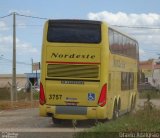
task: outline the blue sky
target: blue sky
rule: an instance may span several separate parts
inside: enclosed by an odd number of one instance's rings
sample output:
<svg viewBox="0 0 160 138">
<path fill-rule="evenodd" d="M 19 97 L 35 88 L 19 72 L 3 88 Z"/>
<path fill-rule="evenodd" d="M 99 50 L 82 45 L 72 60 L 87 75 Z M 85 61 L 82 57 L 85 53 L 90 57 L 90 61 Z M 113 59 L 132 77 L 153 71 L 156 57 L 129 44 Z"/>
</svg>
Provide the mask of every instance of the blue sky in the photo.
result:
<svg viewBox="0 0 160 138">
<path fill-rule="evenodd" d="M 11 10 L 16 10 L 21 11 L 28 10 L 37 15 L 60 18 L 85 18 L 88 12 L 98 12 L 106 10 L 104 11 L 118 12 L 120 11 L 130 13 L 143 13 L 154 12 L 159 13 L 160 11 L 159 7 L 160 3 L 160 1 L 158 0 L 152 0 L 154 1 L 148 0 L 123 0 L 119 1 L 115 0 L 46 0 L 48 1 L 40 0 L 16 0 L 12 1 L 10 0 L 0 1 L 0 8 L 1 14 L 6 13 Z"/>
<path fill-rule="evenodd" d="M 159 9 L 160 1 L 158 0 L 131 0 L 123 0 L 119 1 L 115 0 L 56 0 L 26 0 L 28 1 L 20 0 L 13 0 L 15 1 L 7 0 L 0 0 L 0 17 L 8 14 L 14 11 L 20 14 L 49 18 L 53 18 L 60 19 L 60 18 L 67 19 L 84 19 L 103 20 L 107 21 L 110 25 L 139 26 L 156 27 L 160 27 L 160 7 Z M 41 20 L 17 16 L 17 62 L 23 62 L 18 64 L 17 65 L 17 73 L 31 72 L 31 57 L 36 62 L 40 61 L 43 25 L 45 20 Z M 152 30 L 154 29 L 143 29 L 139 30 L 137 29 L 117 28 L 131 35 L 136 38 L 139 42 L 140 46 L 140 59 L 145 60 L 151 58 L 157 58 L 160 51 L 160 39 L 159 41 L 160 30 L 158 29 Z M 5 73 L 5 74 L 12 73 L 12 18 L 11 16 L 6 18 L 0 19 L 0 74 Z"/>
</svg>

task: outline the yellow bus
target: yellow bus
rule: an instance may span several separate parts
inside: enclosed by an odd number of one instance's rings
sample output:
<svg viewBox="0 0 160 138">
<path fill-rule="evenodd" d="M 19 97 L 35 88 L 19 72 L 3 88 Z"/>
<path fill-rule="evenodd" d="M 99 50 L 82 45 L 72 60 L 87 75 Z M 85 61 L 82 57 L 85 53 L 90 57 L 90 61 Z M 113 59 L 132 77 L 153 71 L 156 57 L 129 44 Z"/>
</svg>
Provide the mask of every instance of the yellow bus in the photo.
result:
<svg viewBox="0 0 160 138">
<path fill-rule="evenodd" d="M 120 115 L 131 110 L 135 105 L 137 94 L 137 83 L 138 61 L 139 56 L 138 51 L 138 44 L 136 40 L 108 26 L 107 23 L 99 21 L 83 20 L 48 20 L 45 24 L 44 28 L 42 50 L 41 66 L 40 99 L 40 116 L 47 116 L 52 117 L 54 123 L 59 123 L 63 120 L 79 120 L 92 119 L 99 120 L 116 118 Z"/>
</svg>

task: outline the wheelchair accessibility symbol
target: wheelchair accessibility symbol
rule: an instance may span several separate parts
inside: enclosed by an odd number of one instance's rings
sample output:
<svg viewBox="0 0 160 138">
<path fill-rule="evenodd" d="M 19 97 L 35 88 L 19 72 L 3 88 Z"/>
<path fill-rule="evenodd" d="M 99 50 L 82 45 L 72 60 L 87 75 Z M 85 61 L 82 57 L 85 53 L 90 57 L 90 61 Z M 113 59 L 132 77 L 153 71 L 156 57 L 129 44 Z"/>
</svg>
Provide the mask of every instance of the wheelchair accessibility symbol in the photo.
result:
<svg viewBox="0 0 160 138">
<path fill-rule="evenodd" d="M 95 101 L 95 94 L 93 93 L 88 93 L 88 101 Z"/>
</svg>

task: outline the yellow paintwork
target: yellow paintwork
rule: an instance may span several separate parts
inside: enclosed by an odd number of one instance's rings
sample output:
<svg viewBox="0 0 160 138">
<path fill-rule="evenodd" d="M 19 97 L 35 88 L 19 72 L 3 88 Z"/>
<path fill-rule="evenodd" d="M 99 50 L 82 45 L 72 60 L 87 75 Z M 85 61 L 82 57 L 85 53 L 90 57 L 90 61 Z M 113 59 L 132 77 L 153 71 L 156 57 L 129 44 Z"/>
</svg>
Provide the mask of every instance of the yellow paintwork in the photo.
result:
<svg viewBox="0 0 160 138">
<path fill-rule="evenodd" d="M 82 62 L 82 59 L 83 59 L 83 62 L 100 62 L 100 48 L 96 46 L 97 47 L 91 47 L 93 46 L 87 47 L 85 47 L 85 50 L 82 50 L 82 47 L 76 46 L 68 46 L 68 47 L 64 45 L 64 46 L 62 45 L 61 47 L 57 46 L 58 47 L 54 46 L 55 47 L 51 46 L 47 46 L 47 61 L 54 61 L 65 62 L 63 61 L 68 62 Z M 87 58 L 66 58 L 64 57 L 58 58 L 58 54 L 61 55 L 59 54 L 63 55 L 61 54 L 65 55 L 63 56 L 68 55 L 66 56 L 71 55 L 72 57 L 73 53 L 77 55 L 82 56 L 82 55 L 86 56 L 90 54 L 89 58 L 87 60 Z M 53 56 L 52 55 L 51 57 L 52 53 L 57 54 L 57 58 Z M 90 58 L 93 57 L 94 56 L 94 59 Z"/>
<path fill-rule="evenodd" d="M 101 44 L 93 44 L 71 43 L 49 43 L 46 38 L 47 34 L 48 22 L 46 22 L 44 27 L 43 42 L 42 47 L 41 70 L 41 82 L 43 86 L 45 92 L 46 100 L 46 104 L 39 106 L 41 116 L 47 116 L 47 113 L 52 113 L 55 118 L 62 119 L 75 119 L 79 120 L 88 119 L 103 119 L 107 118 L 111 120 L 113 113 L 114 102 L 117 101 L 117 105 L 121 100 L 121 106 L 120 111 L 127 111 L 130 109 L 131 101 L 137 94 L 137 61 L 129 58 L 118 55 L 112 54 L 109 49 L 108 35 L 108 27 L 106 23 L 102 22 L 102 28 L 101 26 L 102 33 Z M 47 61 L 66 62 L 88 62 L 97 63 L 100 68 L 99 73 L 99 77 L 96 79 L 101 81 L 99 82 L 91 82 L 87 81 L 82 85 L 69 84 L 69 85 L 65 84 L 61 84 L 61 81 L 57 80 L 54 81 L 50 80 L 46 80 L 47 72 Z M 77 106 L 87 106 L 87 115 L 69 115 L 55 114 L 55 109 L 57 105 L 66 105 L 66 97 L 72 98 L 76 98 Z M 129 92 L 125 91 L 121 91 L 121 84 L 118 82 L 121 82 L 121 71 L 126 72 L 134 72 L 134 90 Z M 110 83 L 110 88 L 107 92 L 107 103 L 104 107 L 100 107 L 98 104 L 97 105 L 102 86 L 107 82 L 107 88 Z M 91 58 L 65 58 L 63 57 L 57 58 L 54 56 L 52 56 L 54 51 L 54 54 L 60 53 L 67 56 L 72 54 L 81 55 L 95 55 L 94 60 Z M 61 100 L 53 101 L 48 99 L 50 94 L 61 94 L 62 96 Z M 92 92 L 96 93 L 95 101 L 91 102 L 87 100 L 87 93 Z M 108 82 L 109 74 L 112 76 L 110 82 Z M 70 103 L 75 101 L 69 100 Z"/>
<path fill-rule="evenodd" d="M 40 105 L 40 115 L 45 117 L 46 115 L 46 113 L 53 113 L 55 118 L 64 119 L 74 119 L 78 120 L 91 119 L 104 119 L 106 116 L 106 108 L 104 107 L 88 107 L 87 110 L 87 114 L 85 115 L 69 115 L 55 114 L 55 110 L 56 106 L 46 105 Z"/>
</svg>

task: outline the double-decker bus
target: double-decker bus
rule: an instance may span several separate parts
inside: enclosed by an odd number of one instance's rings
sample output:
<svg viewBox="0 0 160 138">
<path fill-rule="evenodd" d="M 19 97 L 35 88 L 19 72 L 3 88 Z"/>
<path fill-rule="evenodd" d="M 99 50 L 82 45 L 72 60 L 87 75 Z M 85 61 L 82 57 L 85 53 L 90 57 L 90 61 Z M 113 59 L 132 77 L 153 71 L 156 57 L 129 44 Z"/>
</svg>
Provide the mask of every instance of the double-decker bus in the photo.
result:
<svg viewBox="0 0 160 138">
<path fill-rule="evenodd" d="M 83 20 L 48 20 L 45 24 L 44 28 L 41 61 L 41 66 L 40 99 L 40 116 L 48 116 L 52 117 L 54 123 L 60 123 L 63 119 L 74 120 L 97 119 L 99 120 L 117 118 L 119 115 L 130 111 L 135 105 L 137 94 L 137 83 L 138 61 L 139 54 L 138 53 L 138 44 L 136 40 L 108 26 L 107 23 L 99 21 Z"/>
</svg>

